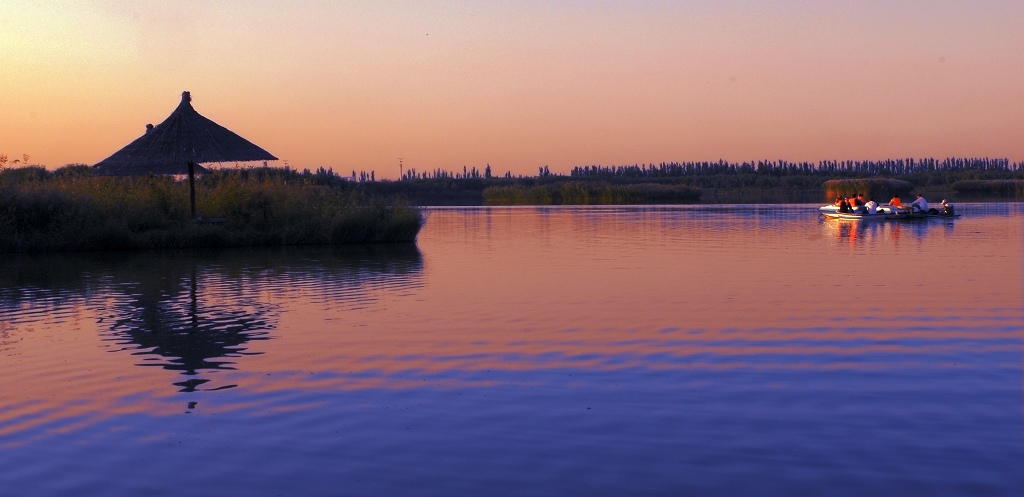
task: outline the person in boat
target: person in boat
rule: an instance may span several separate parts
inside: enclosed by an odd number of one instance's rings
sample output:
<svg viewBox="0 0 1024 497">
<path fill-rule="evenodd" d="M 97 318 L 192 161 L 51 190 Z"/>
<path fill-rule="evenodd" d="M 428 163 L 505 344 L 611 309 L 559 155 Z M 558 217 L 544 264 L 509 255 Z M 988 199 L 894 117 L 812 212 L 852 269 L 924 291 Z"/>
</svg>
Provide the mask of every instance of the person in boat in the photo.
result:
<svg viewBox="0 0 1024 497">
<path fill-rule="evenodd" d="M 954 208 L 952 204 L 948 203 L 946 199 L 943 199 L 941 202 L 942 209 L 941 210 L 941 214 L 948 216 L 954 216 Z"/>
<path fill-rule="evenodd" d="M 855 194 L 848 199 L 849 208 L 848 212 L 852 213 L 856 212 L 860 212 L 860 208 L 861 204 L 858 201 L 857 195 Z"/>
<path fill-rule="evenodd" d="M 901 200 L 898 194 L 894 194 L 893 198 L 889 201 L 889 205 L 895 207 L 901 207 Z"/>
<path fill-rule="evenodd" d="M 877 214 L 878 210 L 878 204 L 872 198 L 866 202 L 864 206 L 867 214 Z"/>
<path fill-rule="evenodd" d="M 868 213 L 868 208 L 867 208 L 864 194 L 859 193 L 855 195 L 859 209 L 858 210 L 862 213 Z"/>
<path fill-rule="evenodd" d="M 849 213 L 851 209 L 851 207 L 850 203 L 847 198 L 843 197 L 841 200 L 838 211 L 840 213 Z"/>
<path fill-rule="evenodd" d="M 911 208 L 913 212 L 928 213 L 929 209 L 927 201 L 921 194 L 917 194 L 915 199 L 913 203 L 912 201 Z"/>
</svg>

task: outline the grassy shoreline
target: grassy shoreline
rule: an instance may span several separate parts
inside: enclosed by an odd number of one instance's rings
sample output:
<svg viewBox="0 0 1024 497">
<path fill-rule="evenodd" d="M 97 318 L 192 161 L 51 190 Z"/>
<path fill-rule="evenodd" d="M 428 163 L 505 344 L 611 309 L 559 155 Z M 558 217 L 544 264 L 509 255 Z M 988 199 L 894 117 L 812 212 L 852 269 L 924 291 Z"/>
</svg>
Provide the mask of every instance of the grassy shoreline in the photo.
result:
<svg viewBox="0 0 1024 497">
<path fill-rule="evenodd" d="M 0 252 L 40 252 L 182 248 L 413 242 L 425 221 L 422 212 L 402 198 L 367 195 L 345 185 L 328 186 L 312 182 L 291 170 L 273 170 L 258 174 L 226 170 L 204 176 L 197 183 L 197 211 L 208 222 L 196 222 L 189 217 L 188 184 L 168 177 L 93 177 L 86 166 L 73 166 L 49 172 L 39 167 L 0 170 Z"/>
<path fill-rule="evenodd" d="M 853 186 L 829 190 L 822 184 L 810 186 L 716 186 L 696 188 L 701 193 L 697 201 L 678 201 L 640 197 L 635 197 L 629 201 L 606 202 L 610 204 L 750 204 L 829 203 L 841 192 L 848 194 L 858 193 L 875 196 L 877 201 L 891 199 L 890 189 L 878 189 Z M 986 181 L 984 186 L 960 190 L 961 183 L 918 184 L 909 182 L 912 193 L 921 193 L 928 198 L 945 198 L 954 201 L 989 202 L 1024 201 L 1024 194 L 1008 187 L 990 186 Z M 445 190 L 439 189 L 422 190 L 411 184 L 407 189 L 407 194 L 417 205 L 436 206 L 530 205 L 527 194 L 517 195 L 520 199 L 515 202 L 507 201 L 491 201 L 484 192 L 494 187 L 475 190 L 466 188 Z M 382 182 L 375 185 L 360 185 L 364 190 L 376 192 Z M 532 189 L 537 186 L 501 186 L 521 191 Z M 384 187 L 389 191 L 401 191 L 395 181 Z M 532 205 L 558 205 L 539 195 L 542 201 Z M 600 204 L 601 196 L 589 198 L 589 204 Z M 906 187 L 897 189 L 903 197 L 908 194 L 902 192 Z"/>
<path fill-rule="evenodd" d="M 645 203 L 670 204 L 699 203 L 702 190 L 686 185 L 667 185 L 651 183 L 625 184 L 612 184 L 604 182 L 592 182 L 573 181 L 560 183 L 527 187 L 519 185 L 487 187 L 481 192 L 487 205 L 619 205 Z"/>
<path fill-rule="evenodd" d="M 1011 200 L 1024 200 L 1024 179 L 1000 179 L 996 180 L 964 180 L 955 182 L 951 186 L 957 193 L 968 199 L 983 199 L 987 197 L 995 196 Z"/>
<path fill-rule="evenodd" d="M 413 242 L 423 225 L 424 215 L 408 198 L 422 205 L 552 205 L 742 203 L 826 203 L 839 194 L 863 193 L 885 200 L 894 192 L 909 196 L 908 190 L 955 201 L 1024 201 L 1024 169 L 985 162 L 976 168 L 966 167 L 912 172 L 888 178 L 876 176 L 829 178 L 826 171 L 808 172 L 809 168 L 760 172 L 733 167 L 718 171 L 714 168 L 677 177 L 653 175 L 656 170 L 618 170 L 614 173 L 645 173 L 638 177 L 609 175 L 595 169 L 583 177 L 543 174 L 533 177 L 450 176 L 410 177 L 398 181 L 350 180 L 327 170 L 299 172 L 288 168 L 255 168 L 216 171 L 201 177 L 197 183 L 197 211 L 208 222 L 196 222 L 189 217 L 187 183 L 167 177 L 96 177 L 89 166 L 73 165 L 50 171 L 37 166 L 0 169 L 0 253 L 124 250 L 144 249 Z"/>
</svg>

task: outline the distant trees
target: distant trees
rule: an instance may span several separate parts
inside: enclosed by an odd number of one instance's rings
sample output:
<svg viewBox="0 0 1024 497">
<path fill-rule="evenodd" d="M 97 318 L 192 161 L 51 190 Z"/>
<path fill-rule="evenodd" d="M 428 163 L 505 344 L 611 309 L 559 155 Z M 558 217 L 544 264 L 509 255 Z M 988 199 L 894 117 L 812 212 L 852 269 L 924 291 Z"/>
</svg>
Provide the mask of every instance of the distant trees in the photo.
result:
<svg viewBox="0 0 1024 497">
<path fill-rule="evenodd" d="M 613 166 L 577 166 L 572 169 L 569 176 L 582 178 L 591 177 L 683 177 L 701 175 L 755 174 L 772 176 L 823 175 L 834 177 L 859 177 L 884 175 L 895 176 L 939 172 L 982 171 L 1018 172 L 1024 169 L 1024 163 L 1011 163 L 1007 158 L 947 158 L 940 161 L 933 158 L 917 159 L 909 158 L 874 161 L 822 161 L 815 163 L 808 162 L 766 161 L 735 163 L 722 160 L 715 162 L 672 162 L 656 164 L 641 164 Z"/>
<path fill-rule="evenodd" d="M 629 181 L 658 181 L 681 182 L 716 188 L 758 187 L 817 188 L 827 179 L 881 177 L 897 177 L 919 185 L 948 184 L 962 180 L 975 180 L 1024 178 L 1024 162 L 1011 163 L 1007 158 L 951 158 L 943 159 L 925 158 L 890 159 L 875 161 L 851 161 L 788 162 L 784 160 L 773 161 L 729 162 L 722 160 L 714 162 L 665 162 L 657 164 L 639 164 L 606 166 L 594 165 L 573 167 L 568 175 L 552 173 L 548 165 L 538 167 L 537 179 L 571 178 L 580 180 Z M 489 163 L 482 170 L 475 166 L 464 165 L 461 172 L 439 168 L 423 171 L 410 167 L 405 169 L 399 179 L 403 181 L 424 180 L 450 180 L 531 178 L 528 176 L 514 176 L 510 171 L 496 177 Z M 375 171 L 352 171 L 351 180 L 361 182 L 376 182 Z M 316 175 L 324 181 L 334 174 L 333 169 L 318 168 Z"/>
<path fill-rule="evenodd" d="M 476 167 L 463 166 L 463 171 L 460 173 L 438 168 L 431 171 L 427 171 L 421 172 L 414 168 L 408 168 L 399 179 L 404 181 L 413 180 L 440 179 L 468 179 L 491 178 L 492 176 L 490 167 L 488 163 L 483 173 Z"/>
<path fill-rule="evenodd" d="M 704 192 L 704 198 L 727 201 L 744 198 L 770 199 L 819 199 L 826 181 L 841 179 L 850 180 L 865 179 L 898 180 L 903 183 L 858 183 L 860 190 L 884 192 L 912 187 L 948 186 L 958 181 L 1024 179 L 1024 163 L 1012 163 L 1007 159 L 977 158 L 927 158 L 872 161 L 842 161 L 800 162 L 775 161 L 733 162 L 674 162 L 609 166 L 576 166 L 567 174 L 553 173 L 548 166 L 539 166 L 536 176 L 515 176 L 509 171 L 498 177 L 487 164 L 482 173 L 475 167 L 465 166 L 458 173 L 442 169 L 425 172 L 410 168 L 399 181 L 370 182 L 360 186 L 368 191 L 404 194 L 425 203 L 472 203 L 485 201 L 483 190 L 498 187 L 487 195 L 487 201 L 499 203 L 518 203 L 529 197 L 533 203 L 550 197 L 553 202 L 576 198 L 572 191 L 537 187 L 573 182 L 618 185 L 654 184 L 675 186 L 684 185 Z M 646 187 L 645 194 L 651 202 L 677 202 L 681 200 L 664 197 L 665 193 Z M 1003 191 L 1010 186 L 988 186 Z M 637 191 L 629 190 L 630 202 Z M 623 197 L 615 197 L 614 202 L 621 202 Z"/>
</svg>

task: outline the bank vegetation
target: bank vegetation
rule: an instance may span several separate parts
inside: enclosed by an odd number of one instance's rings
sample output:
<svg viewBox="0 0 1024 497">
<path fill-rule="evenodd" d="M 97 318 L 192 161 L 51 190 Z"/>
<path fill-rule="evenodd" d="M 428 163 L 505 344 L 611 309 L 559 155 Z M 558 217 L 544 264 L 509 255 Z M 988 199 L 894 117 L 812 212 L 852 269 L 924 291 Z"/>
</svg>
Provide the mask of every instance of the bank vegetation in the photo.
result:
<svg viewBox="0 0 1024 497">
<path fill-rule="evenodd" d="M 199 219 L 190 217 L 188 181 L 165 176 L 143 177 L 95 177 L 87 165 L 71 165 L 52 171 L 39 167 L 6 168 L 0 171 L 0 252 L 111 250 L 232 246 L 334 244 L 414 241 L 425 220 L 421 211 L 401 198 L 365 194 L 347 181 L 331 181 L 328 175 L 303 174 L 290 169 L 262 168 L 217 171 L 199 178 L 196 185 Z"/>
<path fill-rule="evenodd" d="M 1024 199 L 1024 179 L 996 179 L 994 180 L 965 180 L 954 182 L 951 186 L 957 193 L 967 198 L 985 197 L 995 195 L 1016 200 Z"/>
<path fill-rule="evenodd" d="M 907 181 L 888 178 L 857 178 L 855 179 L 843 179 L 829 180 L 824 183 L 826 199 L 833 199 L 839 197 L 851 197 L 858 194 L 863 194 L 868 200 L 872 199 L 880 203 L 886 203 L 892 198 L 897 195 L 903 198 L 910 198 L 915 186 Z"/>
<path fill-rule="evenodd" d="M 485 188 L 482 193 L 487 205 L 612 205 L 635 204 L 673 204 L 696 203 L 700 200 L 701 190 L 687 185 L 646 183 L 634 184 L 615 184 L 603 182 L 570 181 L 526 187 L 522 185 L 496 186 Z"/>
</svg>

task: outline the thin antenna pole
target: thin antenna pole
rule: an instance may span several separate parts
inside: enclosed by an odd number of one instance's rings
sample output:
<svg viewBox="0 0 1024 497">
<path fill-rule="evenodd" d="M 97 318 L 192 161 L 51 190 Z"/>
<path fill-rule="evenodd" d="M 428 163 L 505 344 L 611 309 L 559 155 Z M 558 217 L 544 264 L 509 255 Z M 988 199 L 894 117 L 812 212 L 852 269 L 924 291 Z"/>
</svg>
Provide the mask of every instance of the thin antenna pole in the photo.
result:
<svg viewBox="0 0 1024 497">
<path fill-rule="evenodd" d="M 403 158 L 398 158 L 399 162 L 400 170 L 400 175 L 399 180 L 403 179 L 404 175 L 403 166 Z"/>
</svg>

